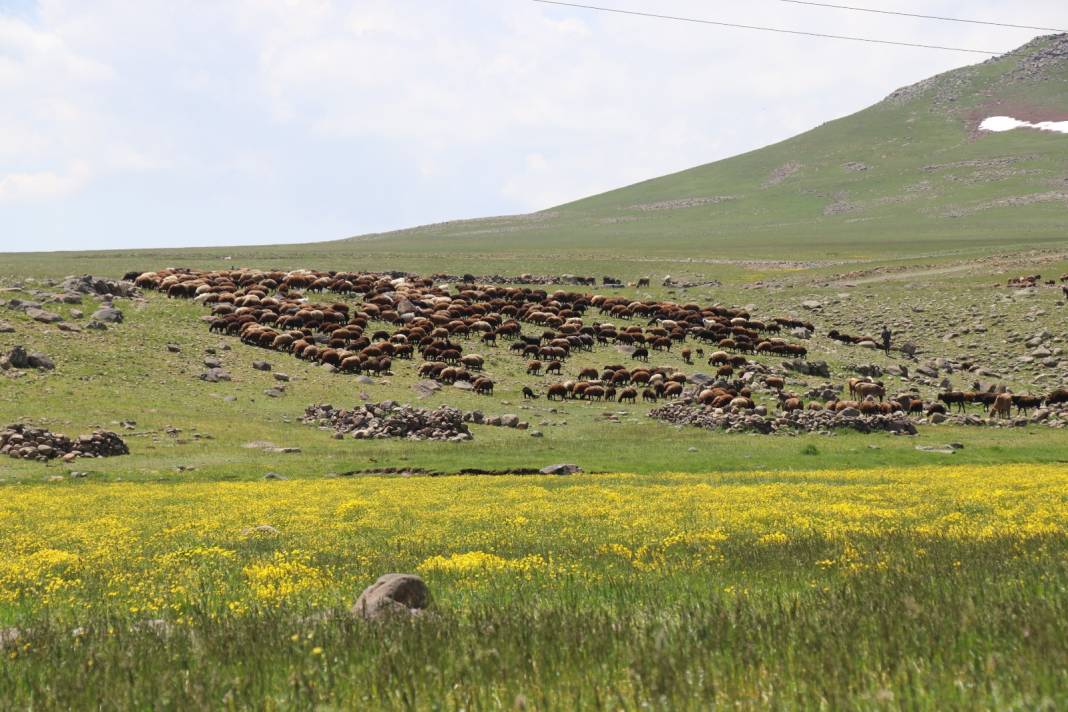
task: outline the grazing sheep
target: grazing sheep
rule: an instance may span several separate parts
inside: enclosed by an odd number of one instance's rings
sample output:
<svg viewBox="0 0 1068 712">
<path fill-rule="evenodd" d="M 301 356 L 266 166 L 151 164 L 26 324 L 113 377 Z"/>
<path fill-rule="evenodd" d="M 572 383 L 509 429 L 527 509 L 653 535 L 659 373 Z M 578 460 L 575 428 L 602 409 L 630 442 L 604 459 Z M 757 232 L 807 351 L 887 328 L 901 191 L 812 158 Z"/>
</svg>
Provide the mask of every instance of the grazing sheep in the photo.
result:
<svg viewBox="0 0 1068 712">
<path fill-rule="evenodd" d="M 533 400 L 539 398 L 530 387 L 524 386 L 522 389 L 522 395 L 524 399 L 528 399 Z"/>
<path fill-rule="evenodd" d="M 547 400 L 557 400 L 557 399 L 562 401 L 566 399 L 568 393 L 566 385 L 557 383 L 549 386 L 547 393 Z"/>
</svg>

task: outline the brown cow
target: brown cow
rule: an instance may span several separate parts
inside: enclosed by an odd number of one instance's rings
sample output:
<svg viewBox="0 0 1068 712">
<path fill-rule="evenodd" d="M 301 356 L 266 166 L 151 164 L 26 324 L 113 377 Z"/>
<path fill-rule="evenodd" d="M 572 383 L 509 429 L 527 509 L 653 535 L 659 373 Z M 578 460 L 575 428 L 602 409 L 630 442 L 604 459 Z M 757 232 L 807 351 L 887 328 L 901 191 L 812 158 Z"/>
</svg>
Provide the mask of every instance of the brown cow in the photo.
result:
<svg viewBox="0 0 1068 712">
<path fill-rule="evenodd" d="M 990 416 L 1001 418 L 1009 418 L 1011 414 L 1012 400 L 1012 396 L 1007 393 L 997 395 L 989 412 Z"/>
</svg>

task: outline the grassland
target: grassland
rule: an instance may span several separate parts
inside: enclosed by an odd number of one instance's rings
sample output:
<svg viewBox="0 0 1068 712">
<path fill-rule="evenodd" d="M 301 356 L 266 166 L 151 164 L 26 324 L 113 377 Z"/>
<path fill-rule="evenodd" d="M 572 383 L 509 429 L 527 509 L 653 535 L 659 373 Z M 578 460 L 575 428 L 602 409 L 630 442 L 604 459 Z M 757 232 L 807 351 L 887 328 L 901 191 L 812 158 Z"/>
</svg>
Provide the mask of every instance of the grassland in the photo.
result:
<svg viewBox="0 0 1068 712">
<path fill-rule="evenodd" d="M 1063 467 L 1015 466 L 990 468 L 838 470 L 642 476 L 460 478 L 313 482 L 37 485 L 9 491 L 0 505 L 0 534 L 9 550 L 0 566 L 0 619 L 19 622 L 24 633 L 8 648 L 0 680 L 7 704 L 20 708 L 310 708 L 487 709 L 635 708 L 702 709 L 719 703 L 750 709 L 842 708 L 893 709 L 1057 708 L 1067 701 L 1065 632 L 1068 474 Z M 420 571 L 433 590 L 432 614 L 409 623 L 370 626 L 345 618 L 344 610 L 379 571 Z M 247 531 L 264 523 L 276 532 Z"/>
</svg>

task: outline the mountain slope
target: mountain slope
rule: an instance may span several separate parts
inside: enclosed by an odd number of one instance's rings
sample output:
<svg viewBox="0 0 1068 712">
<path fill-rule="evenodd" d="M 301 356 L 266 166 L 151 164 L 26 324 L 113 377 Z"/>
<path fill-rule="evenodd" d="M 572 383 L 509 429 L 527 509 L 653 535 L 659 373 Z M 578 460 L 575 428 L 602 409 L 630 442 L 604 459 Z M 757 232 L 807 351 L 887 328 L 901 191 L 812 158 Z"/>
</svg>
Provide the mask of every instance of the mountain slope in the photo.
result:
<svg viewBox="0 0 1068 712">
<path fill-rule="evenodd" d="M 844 258 L 882 255 L 903 251 L 913 254 L 1004 246 L 1040 246 L 1063 241 L 1068 234 L 1068 135 L 1024 129 L 1003 133 L 980 132 L 977 125 L 988 116 L 1007 115 L 1031 121 L 1068 119 L 1068 34 L 1042 37 L 1007 55 L 938 76 L 897 91 L 879 104 L 778 144 L 529 215 L 462 221 L 358 238 L 361 249 L 399 254 L 423 252 L 540 254 L 563 251 L 592 255 L 629 254 L 675 256 L 788 257 L 792 254 Z"/>
</svg>

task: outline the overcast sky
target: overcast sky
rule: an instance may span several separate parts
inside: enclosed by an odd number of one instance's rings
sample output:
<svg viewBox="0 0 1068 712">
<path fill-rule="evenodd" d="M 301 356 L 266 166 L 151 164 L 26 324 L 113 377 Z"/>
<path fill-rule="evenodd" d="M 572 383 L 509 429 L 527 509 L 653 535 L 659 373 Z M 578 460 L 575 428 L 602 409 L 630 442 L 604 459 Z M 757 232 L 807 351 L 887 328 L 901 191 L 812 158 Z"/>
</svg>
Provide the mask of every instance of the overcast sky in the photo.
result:
<svg viewBox="0 0 1068 712">
<path fill-rule="evenodd" d="M 984 58 L 974 55 L 805 38 L 606 14 L 515 0 L 192 0 L 40 0 L 0 0 L 0 251 L 294 242 L 331 239 L 449 219 L 531 211 L 766 145 L 874 103 L 898 87 Z M 743 23 L 995 50 L 1011 50 L 1041 32 L 913 20 L 793 5 L 776 0 L 600 0 L 592 4 Z M 868 7 L 1040 25 L 1068 24 L 1062 1 L 854 0 Z"/>
</svg>

